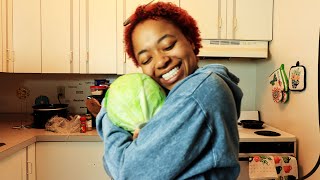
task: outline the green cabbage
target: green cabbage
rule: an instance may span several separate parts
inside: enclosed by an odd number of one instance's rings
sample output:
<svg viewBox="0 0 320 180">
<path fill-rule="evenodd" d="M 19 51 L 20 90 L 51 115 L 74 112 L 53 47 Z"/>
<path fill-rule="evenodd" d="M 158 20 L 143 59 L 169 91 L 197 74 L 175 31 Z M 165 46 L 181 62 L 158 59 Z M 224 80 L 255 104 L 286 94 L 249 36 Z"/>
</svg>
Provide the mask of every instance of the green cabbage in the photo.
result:
<svg viewBox="0 0 320 180">
<path fill-rule="evenodd" d="M 112 123 L 132 133 L 133 133 L 135 129 L 140 128 L 150 120 L 161 108 L 165 100 L 166 96 L 164 91 L 159 84 L 150 77 L 144 74 L 140 73 L 133 73 L 120 76 L 111 84 L 105 96 L 105 106 L 109 117 Z"/>
</svg>

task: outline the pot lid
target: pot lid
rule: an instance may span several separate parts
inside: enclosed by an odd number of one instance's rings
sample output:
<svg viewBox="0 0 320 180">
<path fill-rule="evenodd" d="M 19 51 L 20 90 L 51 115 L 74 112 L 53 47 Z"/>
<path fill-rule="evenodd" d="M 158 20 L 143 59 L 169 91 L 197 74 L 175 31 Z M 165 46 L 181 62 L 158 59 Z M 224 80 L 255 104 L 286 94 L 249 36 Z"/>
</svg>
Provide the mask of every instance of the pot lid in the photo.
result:
<svg viewBox="0 0 320 180">
<path fill-rule="evenodd" d="M 33 109 L 36 110 L 57 110 L 66 109 L 68 106 L 68 104 L 40 104 L 32 106 Z"/>
</svg>

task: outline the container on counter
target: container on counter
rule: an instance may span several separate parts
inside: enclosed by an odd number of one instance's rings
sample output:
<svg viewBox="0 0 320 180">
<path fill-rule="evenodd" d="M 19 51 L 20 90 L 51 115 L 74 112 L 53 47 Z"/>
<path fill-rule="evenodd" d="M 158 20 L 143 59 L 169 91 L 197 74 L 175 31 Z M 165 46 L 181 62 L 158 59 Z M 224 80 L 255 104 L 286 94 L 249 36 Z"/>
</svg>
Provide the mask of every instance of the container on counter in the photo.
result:
<svg viewBox="0 0 320 180">
<path fill-rule="evenodd" d="M 67 118 L 68 114 L 68 104 L 38 104 L 33 106 L 32 105 L 33 110 L 33 114 L 32 112 L 34 122 L 33 123 L 32 127 L 36 128 L 43 129 L 45 128 L 45 124 L 47 123 L 49 119 L 55 116 L 57 116 Z"/>
<path fill-rule="evenodd" d="M 94 79 L 94 85 L 97 86 L 108 86 L 109 84 L 109 80 L 105 79 Z"/>
<path fill-rule="evenodd" d="M 86 114 L 86 125 L 87 131 L 91 131 L 92 129 L 92 118 L 91 114 Z"/>
<path fill-rule="evenodd" d="M 91 94 L 94 95 L 104 95 L 104 94 L 108 88 L 108 86 L 90 86 Z"/>
<path fill-rule="evenodd" d="M 86 130 L 87 124 L 86 122 L 87 120 L 86 116 L 81 116 L 80 121 L 80 133 L 86 133 L 86 131 L 87 129 Z"/>
</svg>

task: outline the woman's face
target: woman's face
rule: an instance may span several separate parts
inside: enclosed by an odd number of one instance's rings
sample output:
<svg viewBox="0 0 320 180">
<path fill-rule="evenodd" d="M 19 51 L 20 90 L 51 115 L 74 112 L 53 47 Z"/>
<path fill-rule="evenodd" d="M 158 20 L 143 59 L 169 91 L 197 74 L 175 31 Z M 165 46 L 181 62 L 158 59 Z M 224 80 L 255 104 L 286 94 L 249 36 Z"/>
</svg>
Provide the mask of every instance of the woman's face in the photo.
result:
<svg viewBox="0 0 320 180">
<path fill-rule="evenodd" d="M 149 19 L 138 24 L 135 28 L 132 34 L 132 38 L 134 53 L 139 65 L 144 73 L 150 76 L 162 86 L 170 91 L 173 88 L 175 84 L 195 71 L 198 67 L 198 59 L 194 53 L 194 44 L 186 39 L 186 38 L 178 28 L 166 20 L 155 20 Z"/>
</svg>

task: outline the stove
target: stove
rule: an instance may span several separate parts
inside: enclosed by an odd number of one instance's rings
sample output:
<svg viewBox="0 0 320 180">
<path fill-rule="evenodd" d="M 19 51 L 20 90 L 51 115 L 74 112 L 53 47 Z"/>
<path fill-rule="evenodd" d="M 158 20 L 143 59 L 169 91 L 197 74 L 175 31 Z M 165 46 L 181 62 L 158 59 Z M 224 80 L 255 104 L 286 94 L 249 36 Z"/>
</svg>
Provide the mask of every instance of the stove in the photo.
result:
<svg viewBox="0 0 320 180">
<path fill-rule="evenodd" d="M 262 154 L 267 155 L 291 155 L 296 156 L 296 137 L 293 135 L 271 126 L 264 122 L 262 129 L 252 129 L 244 128 L 240 125 L 238 125 L 239 137 L 240 137 L 239 152 L 239 159 L 245 159 L 250 156 Z M 242 111 L 239 119 L 239 123 L 242 120 L 255 120 L 259 121 L 259 111 Z"/>
</svg>

